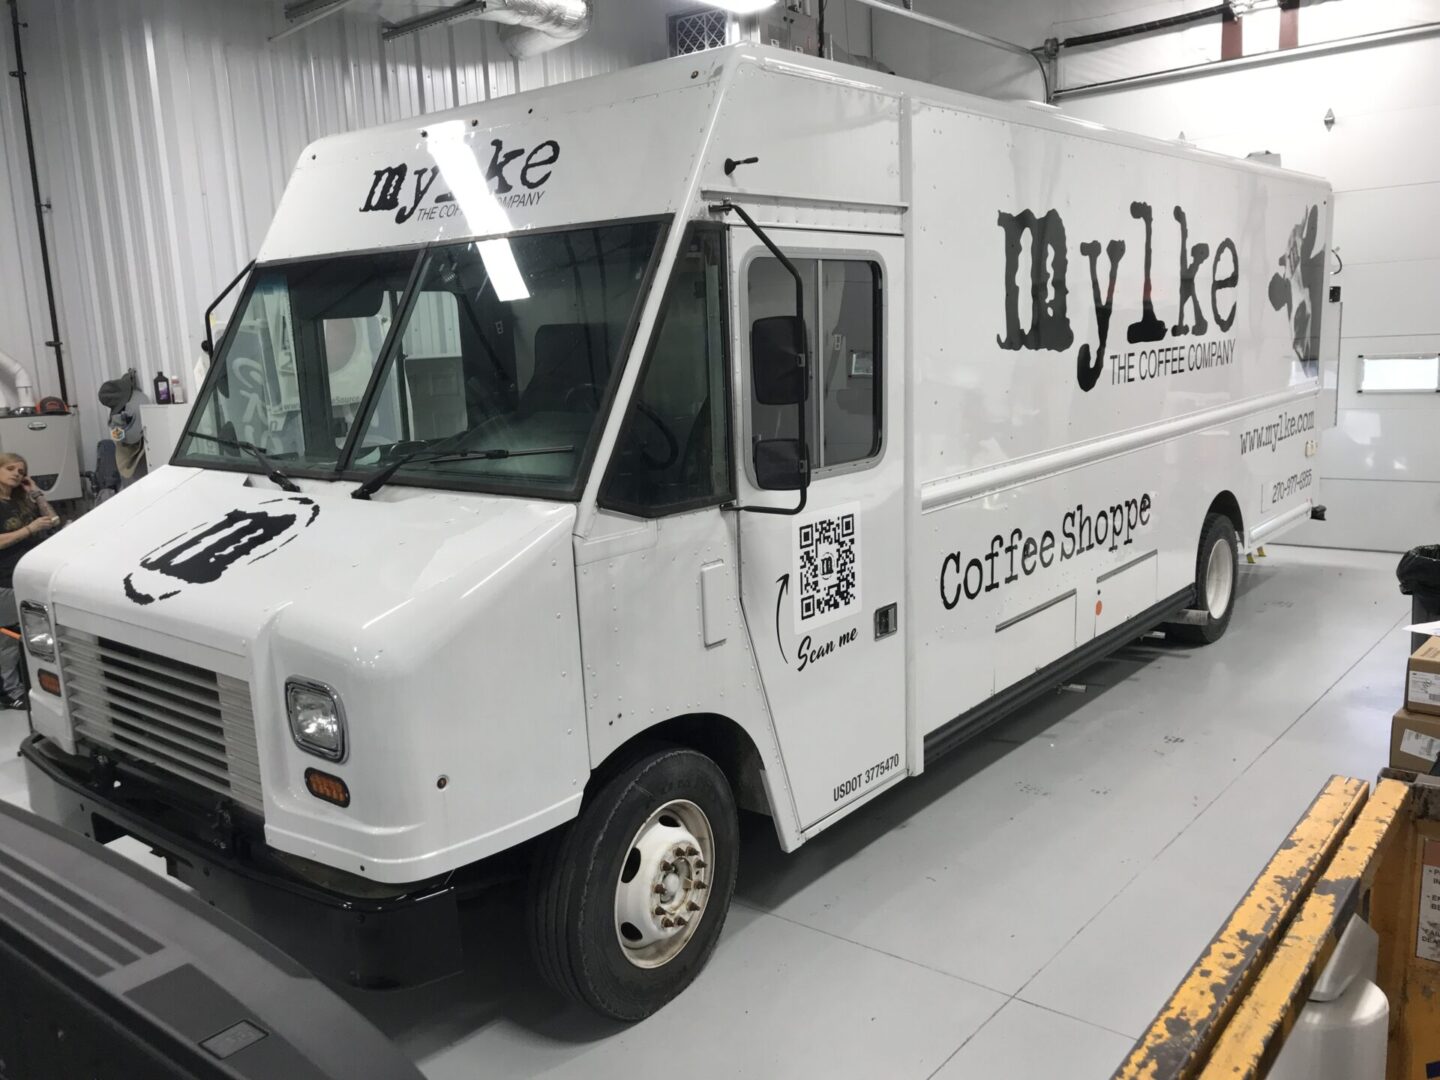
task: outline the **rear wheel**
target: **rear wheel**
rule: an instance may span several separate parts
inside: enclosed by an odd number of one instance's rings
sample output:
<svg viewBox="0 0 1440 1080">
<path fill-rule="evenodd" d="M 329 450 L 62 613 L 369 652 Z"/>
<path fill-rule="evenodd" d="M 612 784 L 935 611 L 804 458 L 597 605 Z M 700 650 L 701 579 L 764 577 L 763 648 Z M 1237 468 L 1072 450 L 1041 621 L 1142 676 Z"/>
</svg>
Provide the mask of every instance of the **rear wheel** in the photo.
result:
<svg viewBox="0 0 1440 1080">
<path fill-rule="evenodd" d="M 607 781 L 588 801 L 577 820 L 544 842 L 533 869 L 529 918 L 532 949 L 542 976 L 563 993 L 614 1019 L 632 1021 L 646 1017 L 675 997 L 698 975 L 716 946 L 734 888 L 738 854 L 738 821 L 729 782 L 712 760 L 696 751 L 675 747 L 647 752 Z"/>
<path fill-rule="evenodd" d="M 1205 621 L 1192 624 L 1172 624 L 1167 627 L 1167 635 L 1176 640 L 1197 644 L 1208 644 L 1220 639 L 1228 627 L 1233 611 L 1238 570 L 1238 540 L 1233 522 L 1224 514 L 1212 513 L 1206 517 L 1197 554 L 1194 609 L 1204 613 Z"/>
</svg>

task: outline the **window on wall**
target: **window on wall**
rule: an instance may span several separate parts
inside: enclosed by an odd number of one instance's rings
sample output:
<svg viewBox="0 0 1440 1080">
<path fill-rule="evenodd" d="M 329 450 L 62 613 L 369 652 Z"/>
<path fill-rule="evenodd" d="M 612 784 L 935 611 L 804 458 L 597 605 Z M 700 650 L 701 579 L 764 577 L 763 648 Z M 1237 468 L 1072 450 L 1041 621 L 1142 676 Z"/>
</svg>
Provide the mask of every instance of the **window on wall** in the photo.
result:
<svg viewBox="0 0 1440 1080">
<path fill-rule="evenodd" d="M 720 47 L 727 45 L 729 30 L 729 14 L 711 7 L 694 12 L 669 16 L 669 25 L 671 56 L 678 56 Z"/>
<path fill-rule="evenodd" d="M 1360 356 L 1361 368 L 1360 391 L 1369 393 L 1440 392 L 1440 356 L 1433 354 L 1410 354 L 1412 355 Z"/>
<path fill-rule="evenodd" d="M 806 421 L 809 459 L 815 471 L 863 462 L 879 455 L 882 442 L 881 274 L 877 263 L 850 259 L 792 259 L 804 282 L 806 327 L 812 362 Z M 747 284 L 750 326 L 760 318 L 794 313 L 794 280 L 775 258 L 765 257 L 751 263 Z M 763 438 L 795 438 L 796 434 L 796 408 L 766 405 L 751 401 L 752 436 Z"/>
<path fill-rule="evenodd" d="M 683 243 L 640 379 L 601 493 L 600 504 L 628 513 L 651 517 L 709 505 L 732 498 L 729 419 L 725 362 L 725 310 L 722 235 L 716 228 L 693 227 Z"/>
</svg>

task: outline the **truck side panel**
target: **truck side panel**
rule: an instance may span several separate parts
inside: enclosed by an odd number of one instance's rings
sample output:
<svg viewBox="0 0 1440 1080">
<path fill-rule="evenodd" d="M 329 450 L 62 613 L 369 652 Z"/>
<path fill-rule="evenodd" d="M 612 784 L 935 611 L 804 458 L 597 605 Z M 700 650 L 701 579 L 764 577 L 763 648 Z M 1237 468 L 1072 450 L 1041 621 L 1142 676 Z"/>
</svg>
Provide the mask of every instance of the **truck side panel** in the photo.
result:
<svg viewBox="0 0 1440 1080">
<path fill-rule="evenodd" d="M 1245 533 L 1304 517 L 1315 488 L 1306 464 L 1315 436 L 1316 378 L 1331 193 L 1318 182 L 1112 142 L 1100 134 L 995 118 L 916 101 L 912 157 L 915 465 L 920 507 L 910 552 L 917 601 L 916 696 L 920 730 L 931 732 L 1025 677 L 1192 585 L 1200 528 L 1213 499 L 1230 492 L 1241 509 Z"/>
</svg>

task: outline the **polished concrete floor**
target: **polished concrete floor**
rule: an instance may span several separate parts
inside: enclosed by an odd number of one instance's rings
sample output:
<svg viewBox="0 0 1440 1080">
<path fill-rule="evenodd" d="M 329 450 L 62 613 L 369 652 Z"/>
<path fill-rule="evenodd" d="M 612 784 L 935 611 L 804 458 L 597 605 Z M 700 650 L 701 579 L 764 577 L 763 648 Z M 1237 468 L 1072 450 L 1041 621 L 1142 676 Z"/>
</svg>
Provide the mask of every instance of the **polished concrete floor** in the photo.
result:
<svg viewBox="0 0 1440 1080">
<path fill-rule="evenodd" d="M 1396 590 L 1393 555 L 1271 547 L 1269 559 L 1242 568 L 1236 620 L 1221 643 L 1197 650 L 1147 638 L 1084 673 L 1085 691 L 1063 693 L 1026 710 L 845 820 L 790 857 L 780 853 L 766 821 L 747 820 L 737 899 L 715 958 L 693 987 L 660 1014 L 632 1028 L 609 1024 L 557 1001 L 536 982 L 516 930 L 520 897 L 501 891 L 470 915 L 471 966 L 463 975 L 416 991 L 350 996 L 436 1080 L 494 1077 L 883 1077 L 901 1080 L 1099 1080 L 1108 1076 L 1325 780 L 1334 772 L 1372 779 L 1384 762 L 1408 649 L 1408 602 Z M 25 801 L 23 778 L 8 753 L 0 764 L 0 798 Z M 20 739 L 21 713 L 0 714 L 3 746 Z"/>
</svg>

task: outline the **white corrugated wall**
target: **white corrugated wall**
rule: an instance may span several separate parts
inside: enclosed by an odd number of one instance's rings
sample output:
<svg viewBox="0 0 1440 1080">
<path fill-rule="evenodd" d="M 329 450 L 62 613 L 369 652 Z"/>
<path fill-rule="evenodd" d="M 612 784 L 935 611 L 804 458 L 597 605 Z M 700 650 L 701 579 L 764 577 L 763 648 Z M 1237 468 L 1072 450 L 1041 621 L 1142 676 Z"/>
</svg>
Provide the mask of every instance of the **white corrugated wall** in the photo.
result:
<svg viewBox="0 0 1440 1080">
<path fill-rule="evenodd" d="M 378 17 L 370 12 L 337 15 L 272 45 L 267 38 L 286 27 L 277 0 L 21 0 L 30 95 L 58 296 L 71 400 L 82 408 L 87 459 L 103 433 L 97 385 L 133 367 L 147 386 L 157 371 L 188 374 L 199 352 L 205 307 L 257 250 L 295 159 L 311 139 L 659 59 L 668 52 L 666 14 L 695 6 L 680 0 L 607 0 L 598 4 L 593 30 L 577 43 L 522 63 L 511 60 L 492 25 L 470 19 L 382 44 Z M 15 79 L 4 79 L 0 98 L 0 348 L 37 371 L 41 394 L 58 393 L 49 333 Z M 7 9 L 2 6 L 4 63 L 13 69 Z M 403 5 L 389 4 L 385 15 L 402 17 Z"/>
</svg>

